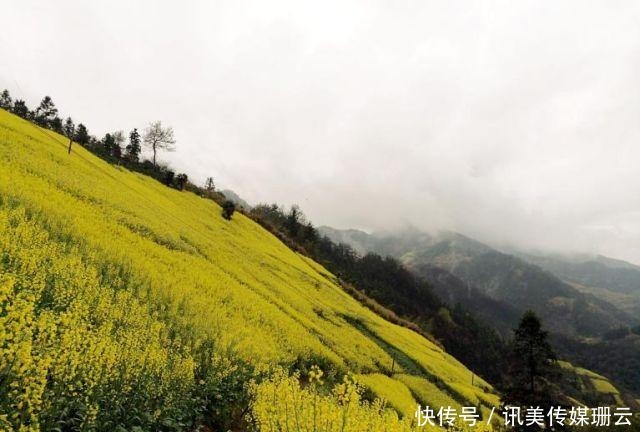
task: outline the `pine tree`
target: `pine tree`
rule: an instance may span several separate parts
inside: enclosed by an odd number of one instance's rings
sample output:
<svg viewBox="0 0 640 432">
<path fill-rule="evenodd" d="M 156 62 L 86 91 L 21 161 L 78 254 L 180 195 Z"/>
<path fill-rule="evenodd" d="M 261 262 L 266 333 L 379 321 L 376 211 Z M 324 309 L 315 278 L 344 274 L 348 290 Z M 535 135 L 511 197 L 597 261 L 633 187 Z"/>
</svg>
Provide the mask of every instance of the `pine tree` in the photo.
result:
<svg viewBox="0 0 640 432">
<path fill-rule="evenodd" d="M 107 132 L 102 140 L 103 150 L 107 155 L 111 155 L 113 151 L 115 144 L 115 140 L 112 134 L 108 133 Z"/>
<path fill-rule="evenodd" d="M 29 119 L 30 117 L 30 111 L 24 100 L 15 100 L 14 103 L 12 110 L 13 113 L 24 119 Z"/>
<path fill-rule="evenodd" d="M 50 96 L 45 96 L 42 100 L 40 104 L 36 109 L 33 114 L 35 122 L 39 125 L 43 127 L 51 127 L 52 123 L 54 119 L 57 115 L 58 111 Z"/>
<path fill-rule="evenodd" d="M 63 124 L 62 119 L 58 116 L 57 115 L 50 121 L 49 125 L 50 129 L 51 129 L 56 132 L 62 134 L 63 132 Z"/>
<path fill-rule="evenodd" d="M 548 332 L 543 330 L 541 321 L 533 311 L 526 311 L 521 319 L 518 328 L 514 330 L 514 339 L 511 346 L 506 375 L 507 388 L 504 395 L 505 404 L 524 406 L 533 406 L 550 407 L 557 399 L 556 392 L 552 383 L 557 374 L 556 356 L 548 341 Z"/>
<path fill-rule="evenodd" d="M 294 204 L 291 207 L 286 219 L 286 226 L 288 233 L 292 236 L 296 236 L 301 224 L 305 223 L 305 218 L 303 214 L 298 205 Z"/>
<path fill-rule="evenodd" d="M 0 95 L 0 108 L 7 110 L 11 110 L 13 106 L 13 102 L 9 92 L 7 89 L 4 89 L 2 93 Z"/>
<path fill-rule="evenodd" d="M 81 123 L 79 123 L 76 129 L 75 140 L 78 143 L 82 145 L 87 145 L 89 141 L 90 137 L 87 128 Z"/>
<path fill-rule="evenodd" d="M 126 157 L 129 161 L 134 162 L 138 162 L 141 149 L 141 138 L 139 133 L 135 127 L 130 133 L 129 138 L 129 143 L 126 147 Z"/>
</svg>

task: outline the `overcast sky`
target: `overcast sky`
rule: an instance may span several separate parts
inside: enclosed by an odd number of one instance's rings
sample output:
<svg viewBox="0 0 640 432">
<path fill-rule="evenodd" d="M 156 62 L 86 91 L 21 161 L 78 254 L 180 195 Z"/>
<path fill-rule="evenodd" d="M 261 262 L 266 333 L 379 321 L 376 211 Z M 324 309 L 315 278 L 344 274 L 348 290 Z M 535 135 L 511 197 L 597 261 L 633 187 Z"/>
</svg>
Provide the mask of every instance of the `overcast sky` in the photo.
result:
<svg viewBox="0 0 640 432">
<path fill-rule="evenodd" d="M 427 229 L 454 229 L 495 244 L 602 253 L 640 263 L 640 3 L 629 1 L 481 1 L 314 1 L 138 2 L 128 1 L 2 1 L 2 30 L 0 34 L 0 86 L 34 106 L 45 93 L 52 96 L 61 112 L 85 123 L 96 136 L 118 129 L 142 128 L 153 119 L 174 127 L 179 150 L 160 156 L 199 184 L 211 174 L 219 186 L 231 188 L 250 202 L 298 203 L 313 222 L 343 228 L 384 229 L 410 224 Z"/>
</svg>

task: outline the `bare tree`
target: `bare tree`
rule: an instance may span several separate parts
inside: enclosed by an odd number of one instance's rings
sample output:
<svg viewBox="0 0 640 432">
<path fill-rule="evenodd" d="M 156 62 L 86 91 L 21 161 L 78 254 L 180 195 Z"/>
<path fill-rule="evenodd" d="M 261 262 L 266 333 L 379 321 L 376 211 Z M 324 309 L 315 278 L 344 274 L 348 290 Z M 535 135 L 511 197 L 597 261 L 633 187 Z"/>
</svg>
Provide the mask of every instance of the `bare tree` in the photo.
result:
<svg viewBox="0 0 640 432">
<path fill-rule="evenodd" d="M 215 190 L 215 186 L 213 177 L 207 177 L 205 184 L 205 190 L 210 193 L 214 191 Z"/>
<path fill-rule="evenodd" d="M 156 166 L 156 155 L 158 150 L 175 151 L 175 141 L 172 127 L 163 128 L 160 121 L 152 122 L 152 123 L 145 129 L 143 141 L 145 145 L 152 149 L 153 153 L 153 165 Z"/>
</svg>

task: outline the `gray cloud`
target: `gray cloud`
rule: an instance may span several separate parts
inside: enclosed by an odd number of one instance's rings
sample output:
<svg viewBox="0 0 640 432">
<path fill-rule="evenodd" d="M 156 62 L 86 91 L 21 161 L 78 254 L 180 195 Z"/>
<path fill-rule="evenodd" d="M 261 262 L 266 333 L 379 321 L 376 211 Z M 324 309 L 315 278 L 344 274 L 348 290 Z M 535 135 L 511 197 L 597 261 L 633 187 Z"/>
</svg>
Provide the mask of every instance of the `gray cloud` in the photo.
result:
<svg viewBox="0 0 640 432">
<path fill-rule="evenodd" d="M 0 84 L 34 105 L 43 94 L 51 94 L 61 110 L 86 123 L 95 134 L 141 126 L 156 118 L 174 126 L 179 143 L 178 152 L 163 157 L 201 182 L 210 174 L 251 202 L 272 201 L 300 204 L 313 222 L 337 226 L 379 229 L 411 224 L 427 229 L 444 228 L 459 230 L 487 241 L 530 247 L 599 252 L 640 262 L 640 85 L 640 6 L 634 2 L 542 2 L 538 1 L 452 2 L 288 1 L 170 2 L 5 2 L 0 40 Z"/>
</svg>

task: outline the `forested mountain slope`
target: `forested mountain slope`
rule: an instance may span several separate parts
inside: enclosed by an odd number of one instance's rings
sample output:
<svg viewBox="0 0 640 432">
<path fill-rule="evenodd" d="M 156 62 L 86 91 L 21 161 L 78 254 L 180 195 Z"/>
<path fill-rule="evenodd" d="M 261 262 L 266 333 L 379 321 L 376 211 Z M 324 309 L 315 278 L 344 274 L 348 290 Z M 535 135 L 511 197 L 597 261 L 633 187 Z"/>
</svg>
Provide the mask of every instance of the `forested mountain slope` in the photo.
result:
<svg viewBox="0 0 640 432">
<path fill-rule="evenodd" d="M 611 303 L 632 316 L 640 317 L 640 267 L 627 262 L 610 258 L 603 256 L 569 255 L 514 252 L 521 258 L 542 268 L 570 284 L 579 290 L 593 295 Z"/>
</svg>

